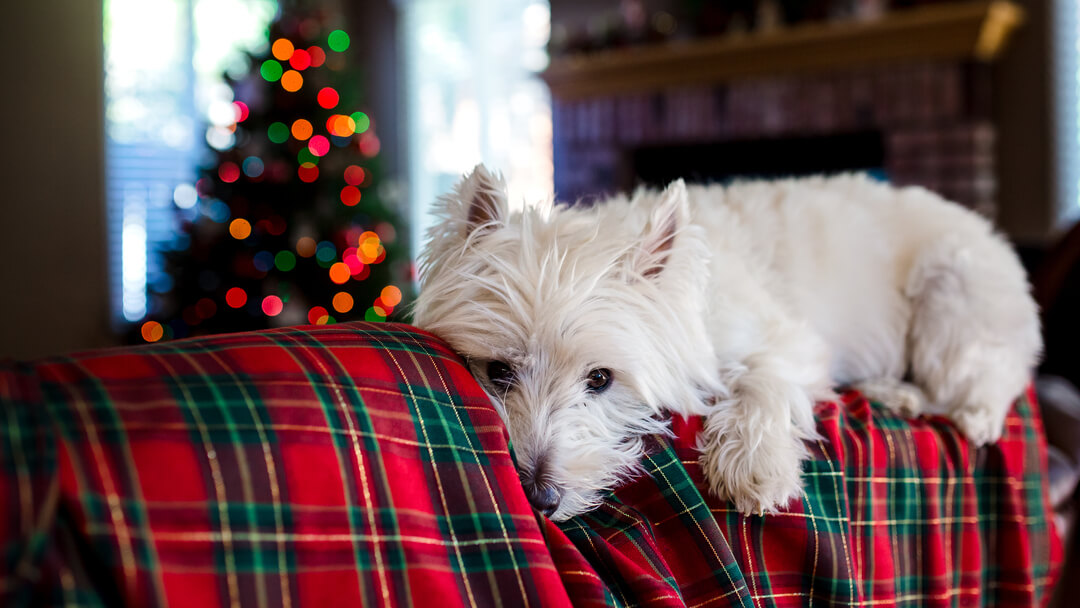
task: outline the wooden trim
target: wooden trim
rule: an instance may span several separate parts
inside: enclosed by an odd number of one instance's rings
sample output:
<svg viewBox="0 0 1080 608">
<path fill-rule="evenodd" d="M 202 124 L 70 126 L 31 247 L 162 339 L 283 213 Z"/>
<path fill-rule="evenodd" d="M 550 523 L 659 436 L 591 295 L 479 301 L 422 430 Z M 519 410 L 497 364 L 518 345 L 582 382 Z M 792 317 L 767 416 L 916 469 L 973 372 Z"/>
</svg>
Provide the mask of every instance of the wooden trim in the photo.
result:
<svg viewBox="0 0 1080 608">
<path fill-rule="evenodd" d="M 926 59 L 971 59 L 988 63 L 1000 55 L 1013 31 L 1024 21 L 1024 10 L 1009 0 L 994 0 L 937 4 L 893 12 L 873 22 L 812 23 L 766 33 L 750 34 L 612 50 L 554 60 L 542 76 L 557 99 L 572 99 L 693 84 L 709 84 L 754 77 L 762 77 Z"/>
</svg>

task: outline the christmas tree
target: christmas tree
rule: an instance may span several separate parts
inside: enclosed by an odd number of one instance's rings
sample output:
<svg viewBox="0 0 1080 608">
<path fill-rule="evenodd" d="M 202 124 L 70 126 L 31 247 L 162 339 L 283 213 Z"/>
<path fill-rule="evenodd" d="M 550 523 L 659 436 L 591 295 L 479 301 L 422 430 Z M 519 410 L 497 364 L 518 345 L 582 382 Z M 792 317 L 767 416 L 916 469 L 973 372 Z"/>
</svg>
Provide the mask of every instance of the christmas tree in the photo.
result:
<svg viewBox="0 0 1080 608">
<path fill-rule="evenodd" d="M 362 110 L 357 69 L 348 67 L 350 40 L 346 31 L 328 28 L 322 18 L 285 16 L 270 26 L 268 54 L 249 56 L 250 72 L 241 79 L 226 79 L 234 93 L 234 122 L 226 128 L 207 132 L 213 158 L 195 185 L 191 209 L 181 209 L 184 236 L 174 251 L 164 252 L 172 288 L 151 294 L 152 317 L 137 329 L 145 341 L 300 324 L 323 324 L 349 320 L 383 321 L 401 308 L 410 279 L 408 249 L 395 212 L 379 198 L 378 139 L 371 117 Z"/>
</svg>

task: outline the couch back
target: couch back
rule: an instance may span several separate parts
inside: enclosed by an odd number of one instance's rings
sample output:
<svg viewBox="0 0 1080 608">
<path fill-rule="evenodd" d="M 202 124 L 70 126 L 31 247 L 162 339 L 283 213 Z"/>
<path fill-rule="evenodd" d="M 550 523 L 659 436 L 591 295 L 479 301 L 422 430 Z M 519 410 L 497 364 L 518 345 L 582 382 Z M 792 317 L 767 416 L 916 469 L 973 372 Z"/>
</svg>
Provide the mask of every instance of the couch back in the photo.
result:
<svg viewBox="0 0 1080 608">
<path fill-rule="evenodd" d="M 60 604 L 80 598 L 87 604 L 237 606 L 423 605 L 427 598 L 443 598 L 441 605 L 494 605 L 498 598 L 512 603 L 567 604 L 567 597 L 516 475 L 502 422 L 457 356 L 429 335 L 404 325 L 358 323 L 228 335 L 79 354 L 0 368 L 0 400 L 4 401 L 0 458 L 0 605 L 36 602 Z"/>
</svg>

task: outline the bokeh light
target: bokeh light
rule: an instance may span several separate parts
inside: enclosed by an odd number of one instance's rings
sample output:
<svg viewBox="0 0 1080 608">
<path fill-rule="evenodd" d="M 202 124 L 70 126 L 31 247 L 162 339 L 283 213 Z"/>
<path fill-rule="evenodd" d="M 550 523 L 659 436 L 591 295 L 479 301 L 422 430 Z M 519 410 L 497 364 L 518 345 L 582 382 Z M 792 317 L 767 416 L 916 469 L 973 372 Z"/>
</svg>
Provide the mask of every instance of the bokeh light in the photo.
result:
<svg viewBox="0 0 1080 608">
<path fill-rule="evenodd" d="M 336 247 L 330 241 L 321 241 L 317 244 L 316 259 L 323 262 L 331 262 L 337 255 Z"/>
<path fill-rule="evenodd" d="M 339 114 L 335 114 L 327 119 L 327 130 L 333 135 L 342 138 L 346 138 L 352 136 L 355 131 L 355 122 L 350 116 Z M 348 140 L 344 141 L 347 145 Z"/>
<path fill-rule="evenodd" d="M 339 103 L 339 95 L 337 91 L 330 87 L 324 87 L 318 92 L 317 99 L 319 105 L 325 109 L 332 109 Z"/>
<path fill-rule="evenodd" d="M 350 115 L 354 121 L 356 133 L 365 133 L 370 127 L 370 118 L 363 112 L 357 111 Z"/>
<path fill-rule="evenodd" d="M 311 124 L 308 120 L 301 118 L 293 122 L 291 129 L 292 136 L 301 141 L 307 140 L 313 134 L 313 128 Z"/>
<path fill-rule="evenodd" d="M 266 81 L 273 82 L 278 81 L 281 77 L 283 73 L 283 67 L 277 60 L 269 59 L 262 63 L 260 70 L 260 74 Z"/>
<path fill-rule="evenodd" d="M 243 307 L 247 302 L 247 294 L 245 290 L 239 287 L 231 287 L 226 293 L 225 299 L 227 304 L 231 307 L 237 309 Z"/>
<path fill-rule="evenodd" d="M 248 118 L 249 114 L 249 107 L 244 102 L 238 101 L 234 101 L 233 104 L 236 113 L 235 122 L 242 122 Z"/>
<path fill-rule="evenodd" d="M 174 202 L 177 207 L 183 209 L 189 209 L 195 206 L 198 201 L 198 194 L 194 185 L 183 183 L 178 185 L 174 188 L 173 197 Z"/>
<path fill-rule="evenodd" d="M 164 335 L 164 328 L 158 321 L 146 321 L 141 327 L 141 333 L 144 340 L 148 342 L 155 342 L 160 340 Z"/>
<path fill-rule="evenodd" d="M 253 258 L 253 266 L 260 272 L 266 273 L 273 267 L 274 261 L 274 255 L 268 251 L 259 251 Z"/>
<path fill-rule="evenodd" d="M 322 66 L 326 58 L 325 52 L 319 46 L 312 46 L 307 49 L 307 51 L 310 57 L 311 67 L 317 68 Z"/>
<path fill-rule="evenodd" d="M 326 320 L 329 316 L 327 309 L 321 306 L 315 306 L 310 309 L 308 313 L 308 322 L 311 324 L 325 324 Z"/>
<path fill-rule="evenodd" d="M 337 262 L 332 265 L 329 270 L 329 276 L 332 282 L 339 285 L 347 282 L 352 275 L 347 265 L 341 262 Z"/>
<path fill-rule="evenodd" d="M 293 270 L 296 265 L 296 256 L 291 251 L 283 250 L 277 253 L 275 257 L 275 265 L 278 270 L 285 272 Z"/>
<path fill-rule="evenodd" d="M 272 45 L 271 50 L 274 57 L 281 61 L 288 61 L 294 52 L 294 45 L 290 40 L 283 38 L 278 38 Z"/>
<path fill-rule="evenodd" d="M 229 228 L 230 235 L 234 238 L 240 240 L 246 239 L 251 233 L 251 226 L 248 220 L 241 218 L 236 218 L 230 223 Z"/>
<path fill-rule="evenodd" d="M 207 297 L 203 297 L 195 304 L 196 311 L 200 318 L 204 320 L 211 318 L 217 313 L 217 304 L 211 299 Z"/>
<path fill-rule="evenodd" d="M 372 322 L 381 322 L 385 320 L 386 315 L 384 311 L 376 307 L 370 307 L 365 313 L 365 321 Z"/>
<path fill-rule="evenodd" d="M 235 163 L 228 161 L 222 163 L 219 167 L 218 173 L 220 178 L 223 182 L 230 183 L 236 182 L 240 175 L 240 168 Z"/>
<path fill-rule="evenodd" d="M 350 44 L 350 39 L 347 33 L 342 30 L 333 30 L 328 37 L 328 47 L 332 50 L 338 52 L 342 52 L 348 49 Z"/>
<path fill-rule="evenodd" d="M 320 158 L 311 152 L 310 147 L 306 146 L 297 151 L 297 160 L 300 164 L 307 163 L 311 163 L 317 165 L 319 164 Z"/>
<path fill-rule="evenodd" d="M 369 130 L 361 135 L 359 143 L 359 147 L 362 154 L 370 158 L 375 156 L 379 153 L 381 146 L 379 139 Z"/>
<path fill-rule="evenodd" d="M 280 144 L 285 142 L 288 139 L 290 131 L 289 127 L 283 122 L 274 122 L 267 129 L 268 138 L 274 143 Z"/>
<path fill-rule="evenodd" d="M 319 135 L 311 136 L 308 147 L 312 154 L 321 157 L 327 154 L 330 148 L 330 142 L 325 136 Z"/>
<path fill-rule="evenodd" d="M 243 161 L 242 168 L 244 174 L 251 178 L 260 178 L 264 170 L 264 163 L 259 157 L 253 156 L 249 156 Z"/>
<path fill-rule="evenodd" d="M 358 252 L 357 256 L 365 264 L 372 264 L 378 262 L 380 256 L 384 254 L 384 250 L 380 239 L 376 233 L 369 231 L 360 234 Z"/>
<path fill-rule="evenodd" d="M 294 69 L 301 71 L 306 69 L 311 66 L 311 57 L 307 50 L 300 49 L 295 49 L 292 55 L 289 59 L 289 65 Z"/>
<path fill-rule="evenodd" d="M 393 307 L 397 306 L 401 302 L 402 294 L 399 288 L 393 285 L 387 285 L 381 292 L 380 297 L 388 306 Z"/>
<path fill-rule="evenodd" d="M 365 174 L 364 169 L 356 165 L 351 165 L 344 170 L 344 180 L 348 185 L 357 186 L 361 185 L 365 178 Z"/>
<path fill-rule="evenodd" d="M 396 239 L 396 230 L 392 224 L 384 221 L 379 223 L 375 228 L 375 230 L 383 243 L 393 243 Z"/>
<path fill-rule="evenodd" d="M 210 219 L 218 223 L 222 223 L 228 220 L 232 214 L 229 205 L 219 200 L 211 200 L 206 206 L 202 212 L 210 218 Z"/>
<path fill-rule="evenodd" d="M 354 307 L 354 299 L 352 295 L 345 291 L 336 293 L 332 300 L 332 305 L 335 311 L 342 314 L 348 313 Z"/>
<path fill-rule="evenodd" d="M 295 92 L 302 88 L 303 84 L 303 76 L 298 71 L 290 69 L 281 75 L 281 85 L 286 91 Z"/>
<path fill-rule="evenodd" d="M 355 186 L 348 185 L 341 190 L 340 199 L 343 204 L 350 207 L 358 204 L 361 199 L 361 191 Z"/>
<path fill-rule="evenodd" d="M 354 277 L 362 271 L 365 266 L 361 260 L 357 256 L 357 248 L 353 247 L 349 247 L 343 252 L 342 259 L 345 264 L 350 268 L 350 272 Z"/>
<path fill-rule="evenodd" d="M 303 258 L 309 258 L 316 254 L 316 243 L 313 238 L 305 236 L 297 240 L 296 249 L 298 255 Z"/>
<path fill-rule="evenodd" d="M 277 295 L 269 295 L 263 299 L 261 307 L 264 314 L 271 317 L 276 316 L 282 312 L 283 308 L 283 302 Z"/>
<path fill-rule="evenodd" d="M 314 163 L 308 162 L 302 163 L 298 169 L 298 176 L 301 181 L 307 183 L 311 183 L 317 180 L 319 175 L 319 169 Z"/>
</svg>

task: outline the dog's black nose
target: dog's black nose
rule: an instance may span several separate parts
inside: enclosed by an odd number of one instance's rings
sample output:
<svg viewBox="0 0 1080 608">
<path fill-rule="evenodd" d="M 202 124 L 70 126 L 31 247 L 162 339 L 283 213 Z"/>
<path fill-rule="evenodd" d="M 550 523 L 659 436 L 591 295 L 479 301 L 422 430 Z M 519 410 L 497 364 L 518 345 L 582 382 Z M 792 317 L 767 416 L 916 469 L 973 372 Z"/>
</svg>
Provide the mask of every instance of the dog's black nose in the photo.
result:
<svg viewBox="0 0 1080 608">
<path fill-rule="evenodd" d="M 559 505 L 561 497 L 557 490 L 551 486 L 546 484 L 530 484 L 525 484 L 526 493 L 531 505 L 544 515 L 550 517 L 557 509 Z"/>
</svg>

